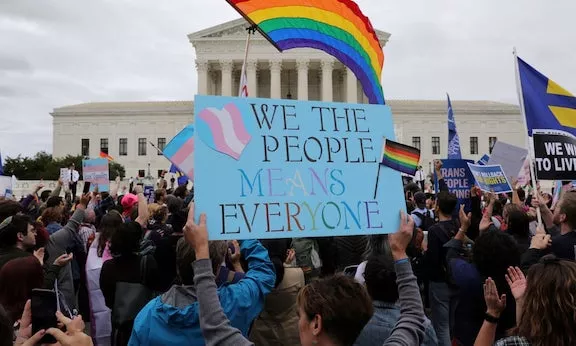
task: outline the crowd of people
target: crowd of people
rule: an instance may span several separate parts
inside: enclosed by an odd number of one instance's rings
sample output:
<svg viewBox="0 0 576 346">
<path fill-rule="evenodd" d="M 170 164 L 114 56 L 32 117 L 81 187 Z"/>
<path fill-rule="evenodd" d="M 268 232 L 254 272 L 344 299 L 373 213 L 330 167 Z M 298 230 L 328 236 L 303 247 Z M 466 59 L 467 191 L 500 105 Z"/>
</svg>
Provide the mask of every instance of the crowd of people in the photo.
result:
<svg viewBox="0 0 576 346">
<path fill-rule="evenodd" d="M 57 342 L 61 345 L 132 345 L 434 345 L 508 345 L 561 346 L 576 345 L 576 192 L 566 183 L 557 202 L 535 187 L 527 193 L 520 186 L 510 194 L 496 195 L 471 188 L 471 205 L 466 208 L 447 190 L 439 161 L 434 164 L 440 187 L 438 193 L 424 193 L 421 181 L 405 185 L 407 213 L 399 210 L 400 228 L 388 235 L 260 240 L 209 241 L 205 213 L 195 220 L 194 192 L 184 185 L 170 190 L 161 178 L 151 204 L 139 184 L 119 193 L 119 180 L 111 184 L 109 192 L 94 191 L 76 198 L 60 182 L 54 191 L 42 191 L 42 185 L 20 200 L 0 199 L 0 345 L 33 345 Z M 37 303 L 39 290 L 56 295 L 54 326 L 39 328 L 42 305 Z"/>
</svg>

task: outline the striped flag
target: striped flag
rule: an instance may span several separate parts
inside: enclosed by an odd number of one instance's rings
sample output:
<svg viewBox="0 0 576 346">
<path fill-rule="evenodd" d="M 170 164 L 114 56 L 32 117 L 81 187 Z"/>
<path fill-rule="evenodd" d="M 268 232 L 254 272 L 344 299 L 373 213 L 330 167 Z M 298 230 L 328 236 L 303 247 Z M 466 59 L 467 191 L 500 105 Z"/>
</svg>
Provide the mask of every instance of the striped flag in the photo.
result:
<svg viewBox="0 0 576 346">
<path fill-rule="evenodd" d="M 385 140 L 382 153 L 381 164 L 393 169 L 412 176 L 416 173 L 420 157 L 420 151 L 419 149 L 389 140 Z"/>
<path fill-rule="evenodd" d="M 99 155 L 100 158 L 104 158 L 108 160 L 109 161 L 114 161 L 114 158 L 108 154 L 104 152 L 101 151 Z"/>
<path fill-rule="evenodd" d="M 219 109 L 211 107 L 201 110 L 196 119 L 197 124 L 203 128 L 207 128 L 211 131 L 200 131 L 199 136 L 206 145 L 219 152 L 238 160 L 251 139 L 251 135 L 247 131 L 241 112 L 234 103 L 228 103 L 223 109 Z"/>
<path fill-rule="evenodd" d="M 245 98 L 249 96 L 248 85 L 247 75 L 245 66 L 243 66 L 241 75 L 239 91 L 239 97 L 243 97 Z"/>
<path fill-rule="evenodd" d="M 192 182 L 194 178 L 194 125 L 191 124 L 187 126 L 168 143 L 164 149 L 163 154 L 169 161 L 177 167 L 179 171 L 185 174 Z"/>
</svg>

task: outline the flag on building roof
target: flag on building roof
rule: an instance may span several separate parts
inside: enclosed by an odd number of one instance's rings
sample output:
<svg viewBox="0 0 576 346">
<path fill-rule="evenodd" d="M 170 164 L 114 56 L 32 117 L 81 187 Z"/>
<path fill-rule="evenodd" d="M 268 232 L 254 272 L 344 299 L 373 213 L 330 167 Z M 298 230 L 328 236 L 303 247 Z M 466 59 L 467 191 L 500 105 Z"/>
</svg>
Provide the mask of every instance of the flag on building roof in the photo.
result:
<svg viewBox="0 0 576 346">
<path fill-rule="evenodd" d="M 102 151 L 101 151 L 99 155 L 100 158 L 104 158 L 108 160 L 109 161 L 114 161 L 114 158 L 108 154 Z"/>
<path fill-rule="evenodd" d="M 450 98 L 447 93 L 448 107 L 448 159 L 462 159 L 459 138 L 457 131 L 453 110 Z"/>
<path fill-rule="evenodd" d="M 528 135 L 532 137 L 532 130 L 537 129 L 548 129 L 564 131 L 576 136 L 576 97 L 559 85 L 548 78 L 518 57 L 517 60 L 521 94 L 523 99 Z"/>
<path fill-rule="evenodd" d="M 169 170 L 170 173 L 174 174 L 177 179 L 178 186 L 185 185 L 188 183 L 188 177 L 183 173 L 173 164 L 171 164 L 171 166 Z"/>
<path fill-rule="evenodd" d="M 385 140 L 382 153 L 381 164 L 393 169 L 412 176 L 416 173 L 420 158 L 420 151 L 419 149 L 389 140 Z"/>
<path fill-rule="evenodd" d="M 189 124 L 172 139 L 166 146 L 163 152 L 164 156 L 182 172 L 189 180 L 193 181 L 194 177 L 194 124 Z"/>
</svg>

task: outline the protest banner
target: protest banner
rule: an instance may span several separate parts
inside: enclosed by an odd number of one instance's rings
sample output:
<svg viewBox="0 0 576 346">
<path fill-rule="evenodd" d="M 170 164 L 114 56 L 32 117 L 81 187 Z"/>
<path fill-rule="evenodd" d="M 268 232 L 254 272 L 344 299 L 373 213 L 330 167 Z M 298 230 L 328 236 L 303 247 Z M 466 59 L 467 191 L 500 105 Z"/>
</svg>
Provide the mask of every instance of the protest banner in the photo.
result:
<svg viewBox="0 0 576 346">
<path fill-rule="evenodd" d="M 576 179 L 576 137 L 564 132 L 556 131 L 544 131 L 533 130 L 533 142 L 535 158 L 535 165 L 536 175 L 539 180 L 572 180 Z"/>
<path fill-rule="evenodd" d="M 524 148 L 518 147 L 501 141 L 497 141 L 488 160 L 488 165 L 501 165 L 507 177 L 519 177 L 528 155 L 528 150 Z"/>
<path fill-rule="evenodd" d="M 487 154 L 485 154 L 478 160 L 476 164 L 481 165 L 487 165 L 490 158 L 491 157 Z"/>
<path fill-rule="evenodd" d="M 8 198 L 11 198 L 13 195 L 13 181 L 12 177 L 8 176 L 0 176 L 0 196 Z"/>
<path fill-rule="evenodd" d="M 512 189 L 508 180 L 501 166 L 499 165 L 477 165 L 468 163 L 468 166 L 475 180 L 477 186 L 482 190 L 487 192 L 504 193 L 512 192 Z"/>
<path fill-rule="evenodd" d="M 391 111 L 388 106 L 209 96 L 195 96 L 195 136 L 194 140 L 195 178 L 195 206 L 197 218 L 201 212 L 207 213 L 210 240 L 312 237 L 394 233 L 399 225 L 399 211 L 406 208 L 400 173 L 384 166 L 380 169 L 378 193 L 374 199 L 374 191 L 384 137 L 394 139 Z"/>
<path fill-rule="evenodd" d="M 464 204 L 465 209 L 468 213 L 471 209 L 471 204 L 470 195 L 472 186 L 474 181 L 474 177 L 470 171 L 467 163 L 475 163 L 470 160 L 441 160 L 443 165 L 441 171 L 442 175 L 450 193 L 454 193 L 458 199 L 458 205 Z M 439 191 L 438 180 L 435 172 L 434 174 L 435 184 L 435 189 L 438 194 Z"/>
<path fill-rule="evenodd" d="M 70 172 L 68 168 L 60 168 L 60 178 L 64 184 L 65 185 L 67 185 L 70 181 Z"/>
<path fill-rule="evenodd" d="M 91 183 L 90 190 L 92 192 L 97 185 L 99 192 L 109 192 L 109 162 L 107 159 L 100 158 L 96 159 L 82 160 L 83 170 L 83 181 Z"/>
</svg>

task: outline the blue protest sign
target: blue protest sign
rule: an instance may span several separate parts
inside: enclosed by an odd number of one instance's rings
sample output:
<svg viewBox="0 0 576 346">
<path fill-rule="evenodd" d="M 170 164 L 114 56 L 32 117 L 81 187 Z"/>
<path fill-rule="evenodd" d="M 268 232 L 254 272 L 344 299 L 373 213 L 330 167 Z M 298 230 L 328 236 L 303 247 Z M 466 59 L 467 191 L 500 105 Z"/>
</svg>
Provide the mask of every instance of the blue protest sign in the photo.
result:
<svg viewBox="0 0 576 346">
<path fill-rule="evenodd" d="M 501 165 L 484 165 L 486 166 L 472 164 L 468 164 L 470 170 L 476 182 L 476 185 L 482 190 L 488 192 L 501 193 L 505 193 L 512 192 L 512 189 L 506 176 L 503 170 Z"/>
<path fill-rule="evenodd" d="M 207 214 L 210 240 L 312 237 L 375 234 L 395 232 L 399 224 L 399 210 L 406 209 L 400 172 L 381 166 L 376 199 L 374 193 L 384 137 L 394 139 L 394 131 L 389 106 L 210 96 L 195 96 L 195 180 L 194 184 L 196 217 L 202 212 Z"/>
<path fill-rule="evenodd" d="M 476 164 L 481 165 L 487 165 L 489 160 L 490 160 L 490 156 L 486 154 L 482 156 Z"/>
<path fill-rule="evenodd" d="M 471 211 L 471 204 L 470 195 L 472 186 L 474 181 L 474 177 L 470 171 L 468 164 L 474 162 L 470 160 L 442 160 L 442 167 L 441 172 L 448 187 L 449 192 L 454 193 L 458 199 L 458 205 L 464 204 L 467 212 Z M 435 187 L 437 193 L 439 190 L 437 178 L 435 173 Z"/>
</svg>

